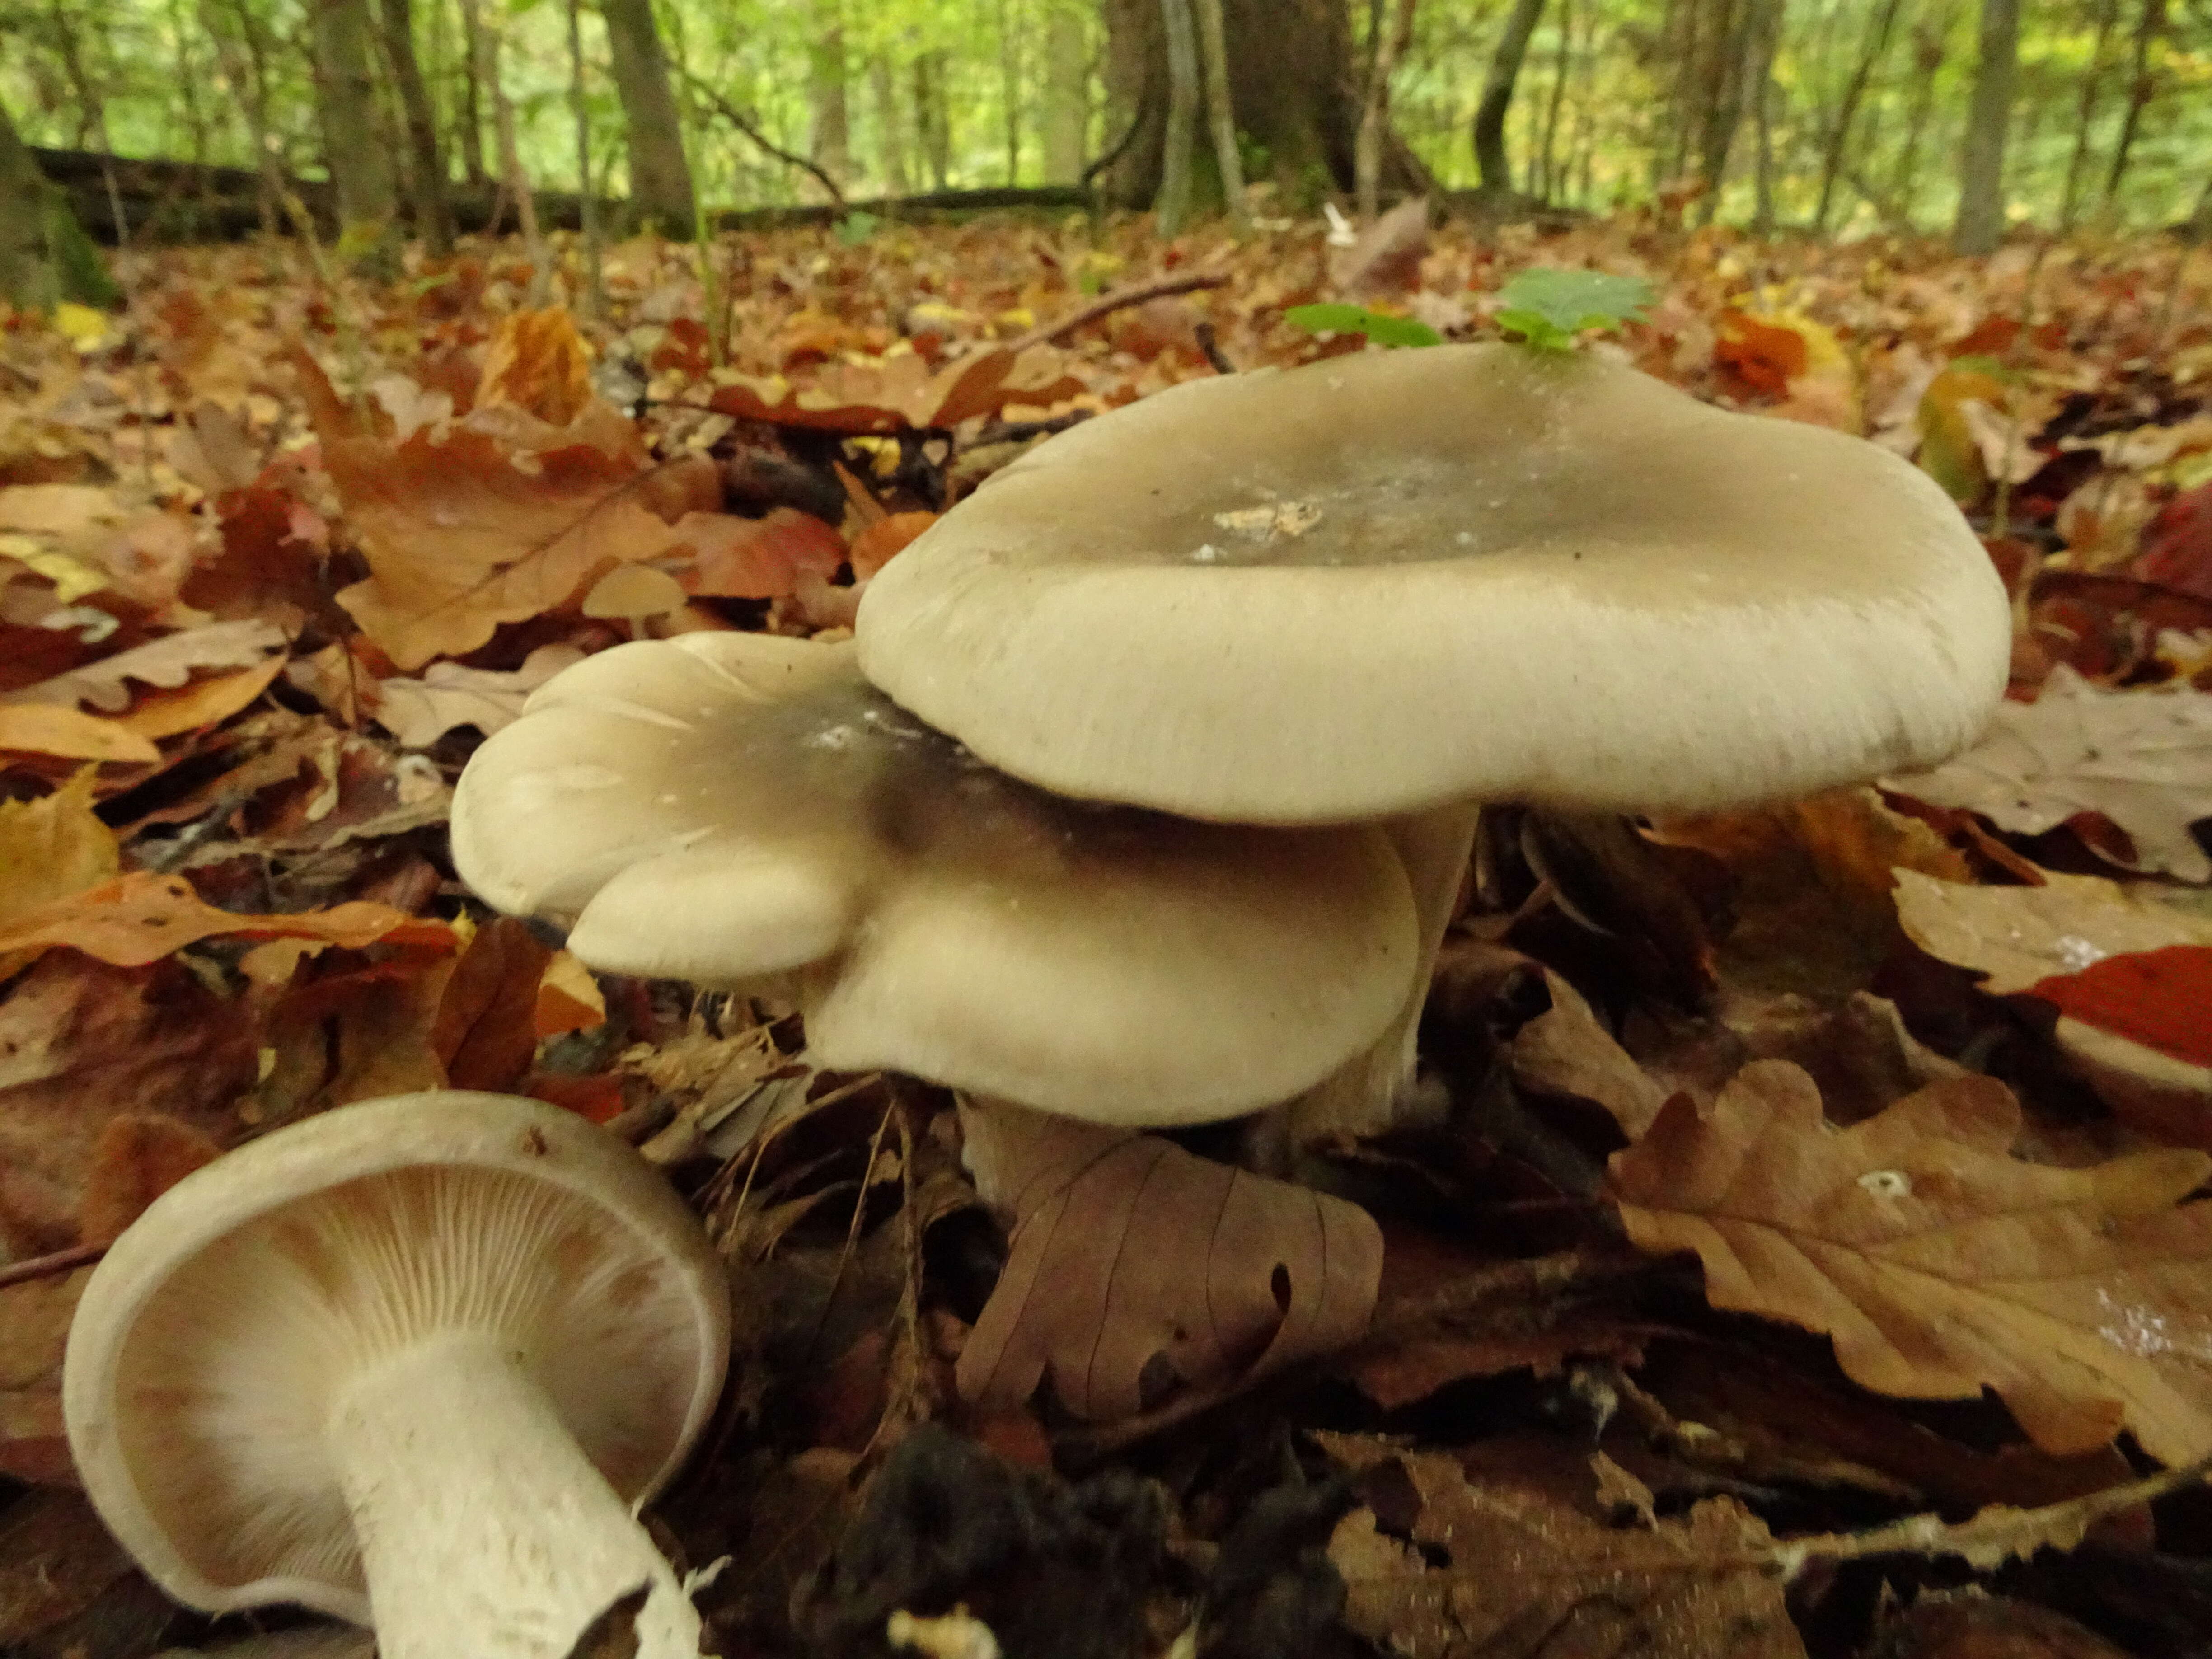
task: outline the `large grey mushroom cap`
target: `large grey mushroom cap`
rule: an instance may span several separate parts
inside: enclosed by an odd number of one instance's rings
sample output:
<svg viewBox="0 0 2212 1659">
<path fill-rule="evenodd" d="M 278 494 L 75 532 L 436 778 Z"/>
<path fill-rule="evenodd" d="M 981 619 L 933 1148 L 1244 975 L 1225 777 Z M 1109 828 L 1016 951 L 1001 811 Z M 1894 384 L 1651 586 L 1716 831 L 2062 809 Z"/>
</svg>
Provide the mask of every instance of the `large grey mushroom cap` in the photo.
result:
<svg viewBox="0 0 2212 1659">
<path fill-rule="evenodd" d="M 1377 1037 L 1413 988 L 1419 945 L 1408 879 L 1385 834 L 1372 826 L 1284 830 L 1206 823 L 1053 797 L 992 770 L 865 684 L 849 647 L 747 634 L 696 634 L 617 647 L 562 673 L 471 759 L 455 794 L 452 846 L 461 876 L 494 905 L 570 926 L 569 948 L 595 968 L 732 988 L 795 975 L 814 1057 L 836 1068 L 890 1067 L 1065 1115 L 1128 1126 L 1212 1121 L 1256 1109 L 1306 1089 Z"/>
<path fill-rule="evenodd" d="M 1186 384 L 1073 428 L 997 474 L 874 576 L 860 605 L 857 642 L 868 678 L 993 764 L 1053 791 L 1230 821 L 1290 823 L 1352 819 L 1473 798 L 1602 808 L 1698 809 L 1791 794 L 1939 759 L 1973 739 L 2006 684 L 2011 623 L 2002 584 L 1955 507 L 1933 482 L 1892 453 L 1831 430 L 1716 410 L 1638 372 L 1590 356 L 1486 344 L 1362 355 Z"/>
</svg>

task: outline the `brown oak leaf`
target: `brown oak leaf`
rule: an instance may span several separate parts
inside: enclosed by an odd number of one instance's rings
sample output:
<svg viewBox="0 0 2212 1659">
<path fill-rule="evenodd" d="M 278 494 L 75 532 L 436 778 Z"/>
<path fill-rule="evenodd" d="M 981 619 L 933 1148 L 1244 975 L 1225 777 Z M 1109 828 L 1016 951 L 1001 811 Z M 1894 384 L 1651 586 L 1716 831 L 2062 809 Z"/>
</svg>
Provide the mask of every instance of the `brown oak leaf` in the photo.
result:
<svg viewBox="0 0 2212 1659">
<path fill-rule="evenodd" d="M 2160 1460 L 2181 1463 L 2212 1449 L 2212 1206 L 2181 1203 L 2212 1169 L 2212 1157 L 2184 1149 L 2143 1152 L 2081 1170 L 2032 1164 L 2008 1155 L 2022 1119 L 2010 1092 L 1991 1079 L 1971 1075 L 1926 1087 L 1846 1130 L 1829 1126 L 1810 1076 L 1784 1061 L 1748 1065 L 1702 1117 L 1686 1097 L 1670 1101 L 1641 1142 L 1611 1159 L 1611 1185 L 1634 1243 L 1652 1254 L 1692 1251 L 1702 1260 L 1711 1302 L 1829 1334 L 1844 1370 L 1859 1384 L 1890 1395 L 1962 1399 L 1994 1389 L 2038 1446 L 2055 1455 L 2091 1451 L 2125 1428 Z"/>
</svg>

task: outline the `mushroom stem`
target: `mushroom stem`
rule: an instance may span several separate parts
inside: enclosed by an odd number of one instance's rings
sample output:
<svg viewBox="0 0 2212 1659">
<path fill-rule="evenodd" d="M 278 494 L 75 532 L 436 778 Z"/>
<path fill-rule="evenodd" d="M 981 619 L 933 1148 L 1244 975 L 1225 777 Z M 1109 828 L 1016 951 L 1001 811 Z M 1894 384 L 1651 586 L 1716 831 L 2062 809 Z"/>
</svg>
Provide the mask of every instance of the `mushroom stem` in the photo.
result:
<svg viewBox="0 0 2212 1659">
<path fill-rule="evenodd" d="M 459 1653 L 481 1659 L 566 1659 L 592 1624 L 625 1596 L 647 1592 L 635 1620 L 637 1659 L 696 1659 L 701 1620 L 670 1565 L 599 1471 L 585 1457 L 542 1389 L 492 1335 L 455 1333 L 417 1343 L 369 1368 L 339 1397 L 326 1425 L 327 1442 L 356 1531 L 381 1659 L 440 1659 Z"/>
<path fill-rule="evenodd" d="M 1292 1149 L 1306 1147 L 1334 1135 L 1363 1136 L 1391 1127 L 1414 1077 L 1419 1024 L 1443 938 L 1456 909 L 1461 884 L 1471 854 L 1481 809 L 1477 802 L 1460 802 L 1385 820 L 1384 826 L 1403 863 L 1413 897 L 1419 929 L 1418 967 L 1406 1003 L 1375 1043 L 1291 1102 L 1282 1115 Z"/>
</svg>

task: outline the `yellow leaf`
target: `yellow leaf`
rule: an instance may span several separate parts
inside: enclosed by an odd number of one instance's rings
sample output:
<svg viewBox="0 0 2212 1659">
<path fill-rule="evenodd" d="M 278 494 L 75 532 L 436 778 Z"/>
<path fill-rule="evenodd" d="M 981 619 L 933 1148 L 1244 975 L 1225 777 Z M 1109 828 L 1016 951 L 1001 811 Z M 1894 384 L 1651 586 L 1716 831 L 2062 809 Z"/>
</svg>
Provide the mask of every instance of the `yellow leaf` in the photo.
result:
<svg viewBox="0 0 2212 1659">
<path fill-rule="evenodd" d="M 21 535 L 0 536 L 0 553 L 21 563 L 53 584 L 57 601 L 66 605 L 109 586 L 109 576 L 70 555 Z"/>
<path fill-rule="evenodd" d="M 152 741 L 117 722 L 54 704 L 27 703 L 0 706 L 0 750 L 104 762 L 150 763 L 159 761 L 161 753 Z"/>
<path fill-rule="evenodd" d="M 55 307 L 52 316 L 53 328 L 81 349 L 96 345 L 108 331 L 109 319 L 104 312 L 75 302 L 63 302 Z"/>
<path fill-rule="evenodd" d="M 94 769 L 87 767 L 60 788 L 40 800 L 0 803 L 0 924 L 4 924 L 115 876 L 120 866 L 117 837 L 92 810 Z"/>
</svg>

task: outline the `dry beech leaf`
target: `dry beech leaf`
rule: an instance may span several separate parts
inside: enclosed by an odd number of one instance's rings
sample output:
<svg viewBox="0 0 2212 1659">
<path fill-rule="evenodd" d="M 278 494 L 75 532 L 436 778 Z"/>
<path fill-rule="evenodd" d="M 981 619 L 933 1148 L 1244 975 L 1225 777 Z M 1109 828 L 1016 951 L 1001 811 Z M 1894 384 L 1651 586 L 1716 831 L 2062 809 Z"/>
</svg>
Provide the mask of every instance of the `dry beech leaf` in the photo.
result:
<svg viewBox="0 0 2212 1659">
<path fill-rule="evenodd" d="M 44 1486 L 64 1484 L 75 1479 L 60 1402 L 60 1374 L 67 1334 L 76 1307 L 93 1269 L 88 1267 L 69 1273 L 48 1276 L 0 1288 L 0 1474 Z"/>
<path fill-rule="evenodd" d="M 710 405 L 719 412 L 744 419 L 851 434 L 891 434 L 910 429 L 950 428 L 974 416 L 995 413 L 1012 402 L 1047 404 L 1085 392 L 1082 383 L 1059 372 L 1060 355 L 1047 348 L 1031 348 L 1018 354 L 993 347 L 933 372 L 925 360 L 910 351 L 886 356 L 874 363 L 830 362 L 798 386 L 782 376 L 742 377 L 714 392 Z"/>
<path fill-rule="evenodd" d="M 0 704 L 0 750 L 109 763 L 149 764 L 159 763 L 161 753 L 152 741 L 115 720 L 84 714 L 74 708 L 46 703 Z"/>
<path fill-rule="evenodd" d="M 2193 882 L 2212 881 L 2212 860 L 2189 833 L 2191 822 L 2212 816 L 2212 694 L 2188 688 L 2110 691 L 2093 685 L 2063 663 L 2053 669 L 2035 703 L 2003 702 L 1980 744 L 1940 767 L 1885 780 L 1885 787 L 1932 805 L 1969 809 L 2014 833 L 2039 834 L 2081 812 L 2100 813 L 2124 831 L 2135 846 L 2135 867 Z"/>
<path fill-rule="evenodd" d="M 530 694 L 560 671 L 583 659 L 585 653 L 572 645 L 554 644 L 537 647 L 515 671 L 474 669 L 447 662 L 432 663 L 418 679 L 397 677 L 368 684 L 376 720 L 406 749 L 425 749 L 435 744 L 447 732 L 469 725 L 488 737 L 517 719 Z"/>
<path fill-rule="evenodd" d="M 961 1395 L 982 1406 L 1018 1410 L 1048 1376 L 1060 1403 L 1076 1417 L 1104 1422 L 1132 1416 L 1176 1383 L 1209 1389 L 1348 1345 L 1365 1331 L 1375 1304 L 1383 1254 L 1381 1232 L 1367 1212 L 1340 1199 L 1205 1160 L 1159 1137 L 1134 1135 L 1060 1118 L 1039 1118 L 1018 1170 L 1001 1188 L 1016 1194 L 1009 1260 L 957 1362 Z"/>
<path fill-rule="evenodd" d="M 565 307 L 518 310 L 501 319 L 487 350 L 474 399 L 477 408 L 511 403 L 552 425 L 562 426 L 575 419 L 593 399 L 590 374 L 591 350 Z"/>
<path fill-rule="evenodd" d="M 126 1111 L 110 1119 L 93 1144 L 78 1213 L 78 1233 L 84 1242 L 110 1242 L 118 1237 L 153 1201 L 185 1176 L 216 1158 L 222 1148 L 210 1134 L 179 1120 L 157 1114 Z"/>
<path fill-rule="evenodd" d="M 477 927 L 444 988 L 428 1045 L 444 1070 L 447 1085 L 455 1089 L 508 1091 L 529 1067 L 538 1042 L 535 1017 L 541 981 L 555 954 L 519 919 L 501 915 Z"/>
<path fill-rule="evenodd" d="M 541 975 L 531 1020 L 536 1035 L 540 1040 L 573 1031 L 595 1029 L 604 1024 L 607 1016 L 605 995 L 590 969 L 568 951 L 556 951 Z"/>
<path fill-rule="evenodd" d="M 758 520 L 716 513 L 688 513 L 676 523 L 675 536 L 690 549 L 691 557 L 675 572 L 684 591 L 695 596 L 775 599 L 793 594 L 805 574 L 826 581 L 847 559 L 845 541 L 835 528 L 812 515 L 788 507 L 776 507 Z"/>
<path fill-rule="evenodd" d="M 7 873 L 0 885 L 0 927 L 115 876 L 120 865 L 117 837 L 93 811 L 94 771 L 88 767 L 59 788 L 39 800 L 0 802 L 0 870 Z"/>
<path fill-rule="evenodd" d="M 1337 1526 L 1328 1553 L 1346 1587 L 1345 1622 L 1379 1649 L 1407 1659 L 1614 1659 L 1627 1654 L 1697 1655 L 1701 1659 L 1802 1659 L 1805 1650 L 1784 1603 L 1783 1581 L 1764 1569 L 1773 1546 L 1764 1523 L 1732 1498 L 1711 1498 L 1656 1526 L 1609 1527 L 1553 1492 L 1497 1477 L 1474 1483 L 1450 1455 L 1405 1451 L 1378 1440 L 1327 1432 L 1316 1437 L 1332 1459 L 1355 1470 L 1360 1488 L 1413 1541 L 1381 1531 L 1376 1508 L 1355 1508 Z"/>
<path fill-rule="evenodd" d="M 201 939 L 220 936 L 314 939 L 354 949 L 380 941 L 449 948 L 453 931 L 443 922 L 422 920 L 382 904 L 357 900 L 322 911 L 263 915 L 231 913 L 205 904 L 182 878 L 137 871 L 70 897 L 0 929 L 0 952 L 66 946 L 118 966 L 143 966 Z"/>
<path fill-rule="evenodd" d="M 2051 976 L 2079 973 L 2111 957 L 2181 945 L 2212 945 L 2212 911 L 2187 896 L 2098 878 L 2047 872 L 2040 887 L 1990 887 L 1936 880 L 1900 870 L 1896 896 L 1900 921 L 1912 941 L 1937 959 L 1985 974 L 1983 988 L 1997 995 L 2023 991 Z"/>
<path fill-rule="evenodd" d="M 866 581 L 932 526 L 940 515 L 923 510 L 888 514 L 866 526 L 854 538 L 849 552 L 855 582 Z"/>
<path fill-rule="evenodd" d="M 2008 1156 L 2022 1121 L 2010 1093 L 1993 1079 L 1972 1075 L 1927 1087 L 1847 1130 L 1829 1126 L 1812 1079 L 1785 1061 L 1747 1066 L 1702 1118 L 1686 1097 L 1671 1101 L 1641 1143 L 1611 1159 L 1611 1185 L 1634 1243 L 1652 1254 L 1694 1251 L 1705 1264 L 1708 1298 L 1717 1307 L 1772 1317 L 1831 1335 L 1844 1370 L 1863 1387 L 1899 1396 L 1959 1400 L 1993 1388 L 2039 1447 L 2061 1455 L 2092 1450 L 2128 1428 L 2154 1456 L 2179 1464 L 2212 1449 L 2212 1207 L 2180 1202 L 2212 1170 L 2212 1157 L 2182 1149 L 2145 1152 L 2083 1170 L 2030 1164 Z"/>
<path fill-rule="evenodd" d="M 1667 1093 L 1604 1028 L 1581 994 L 1567 981 L 1547 969 L 1543 975 L 1553 1001 L 1550 1010 L 1523 1025 L 1510 1044 L 1510 1063 L 1515 1081 L 1534 1091 L 1588 1100 L 1606 1109 L 1632 1142 L 1644 1134 L 1664 1103 Z"/>
<path fill-rule="evenodd" d="M 73 708 L 84 703 L 106 714 L 118 714 L 129 708 L 133 699 L 127 681 L 169 689 L 183 687 L 197 670 L 263 667 L 266 654 L 286 646 L 284 632 L 272 623 L 247 620 L 210 623 L 169 635 L 8 694 L 7 702 L 46 704 Z"/>
<path fill-rule="evenodd" d="M 118 719 L 118 725 L 149 739 L 157 739 L 219 724 L 252 704 L 286 666 L 287 659 L 277 655 L 256 667 L 146 696 Z"/>
</svg>

